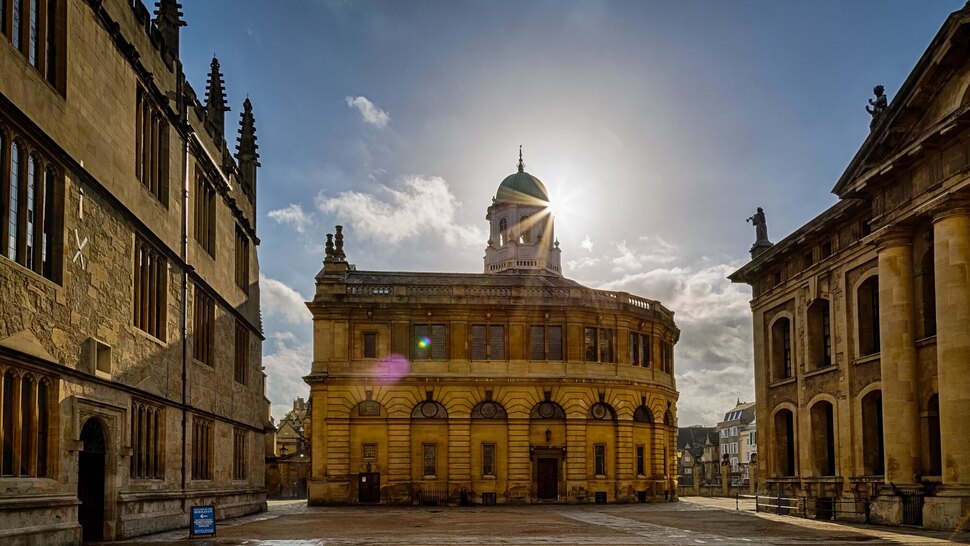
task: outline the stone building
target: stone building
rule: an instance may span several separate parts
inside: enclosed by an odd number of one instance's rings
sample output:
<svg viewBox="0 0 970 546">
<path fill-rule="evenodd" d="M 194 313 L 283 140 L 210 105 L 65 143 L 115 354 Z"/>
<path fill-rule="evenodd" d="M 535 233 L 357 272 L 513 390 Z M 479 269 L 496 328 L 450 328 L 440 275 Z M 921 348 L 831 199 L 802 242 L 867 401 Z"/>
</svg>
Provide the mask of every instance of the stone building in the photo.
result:
<svg viewBox="0 0 970 546">
<path fill-rule="evenodd" d="M 871 498 L 873 520 L 948 529 L 964 524 L 970 509 L 970 436 L 965 432 L 970 406 L 967 360 L 970 355 L 970 160 L 970 5 L 951 14 L 886 109 L 875 103 L 872 131 L 833 188 L 840 201 L 778 243 L 753 250 L 753 259 L 729 278 L 753 286 L 753 319 L 759 462 L 764 492 L 810 497 L 825 506 L 833 499 Z"/>
<path fill-rule="evenodd" d="M 286 414 L 281 420 L 275 431 L 275 455 L 284 455 L 295 452 L 306 447 L 310 439 L 306 435 L 306 422 L 308 418 L 308 403 L 300 396 L 293 401 L 293 409 Z"/>
<path fill-rule="evenodd" d="M 757 462 L 757 432 L 756 419 L 752 419 L 748 424 L 740 426 L 739 441 L 739 470 L 742 484 L 749 484 L 751 479 L 757 477 L 757 472 L 752 472 L 752 466 L 756 466 Z"/>
<path fill-rule="evenodd" d="M 693 425 L 688 427 L 683 427 L 678 430 L 679 474 L 681 484 L 691 486 L 697 485 L 720 484 L 719 436 L 715 427 L 705 427 L 698 425 Z"/>
<path fill-rule="evenodd" d="M 724 414 L 724 419 L 717 423 L 716 430 L 719 438 L 720 456 L 722 460 L 726 457 L 730 467 L 732 485 L 740 485 L 743 470 L 741 464 L 742 436 L 753 421 L 755 416 L 755 403 L 743 403 L 738 400 L 736 406 Z"/>
<path fill-rule="evenodd" d="M 224 137 L 225 92 L 218 62 L 213 58 L 205 101 L 201 103 L 183 73 L 179 58 L 180 5 L 173 0 L 159 1 L 154 18 L 140 0 L 7 0 L 0 5 L 0 304 L 0 544 L 78 544 L 83 539 L 117 539 L 187 525 L 191 505 L 215 505 L 217 518 L 264 510 L 264 431 L 270 416 L 262 372 L 255 220 L 257 149 L 250 101 L 242 106 L 238 143 L 234 153 Z"/>
<path fill-rule="evenodd" d="M 341 229 L 328 241 L 323 270 L 316 276 L 316 293 L 309 305 L 314 321 L 313 371 L 305 378 L 312 390 L 310 503 L 428 503 L 631 502 L 674 498 L 676 483 L 676 392 L 673 371 L 673 348 L 679 336 L 672 313 L 657 302 L 624 293 L 590 289 L 563 277 L 545 185 L 525 171 L 520 157 L 519 170 L 503 180 L 487 212 L 490 228 L 483 274 L 459 274 L 361 271 L 346 262 Z"/>
</svg>

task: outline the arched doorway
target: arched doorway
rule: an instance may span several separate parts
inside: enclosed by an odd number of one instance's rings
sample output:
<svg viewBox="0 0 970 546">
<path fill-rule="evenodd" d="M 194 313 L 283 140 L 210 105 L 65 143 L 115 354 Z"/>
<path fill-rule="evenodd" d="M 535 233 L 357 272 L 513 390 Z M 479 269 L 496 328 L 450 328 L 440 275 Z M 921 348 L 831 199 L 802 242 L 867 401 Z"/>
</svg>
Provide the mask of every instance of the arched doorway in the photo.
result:
<svg viewBox="0 0 970 546">
<path fill-rule="evenodd" d="M 80 438 L 84 448 L 79 452 L 78 467 L 78 497 L 81 503 L 79 510 L 79 522 L 82 527 L 84 540 L 103 540 L 105 492 L 105 468 L 106 440 L 104 427 L 98 418 L 89 418 L 82 427 Z"/>
</svg>

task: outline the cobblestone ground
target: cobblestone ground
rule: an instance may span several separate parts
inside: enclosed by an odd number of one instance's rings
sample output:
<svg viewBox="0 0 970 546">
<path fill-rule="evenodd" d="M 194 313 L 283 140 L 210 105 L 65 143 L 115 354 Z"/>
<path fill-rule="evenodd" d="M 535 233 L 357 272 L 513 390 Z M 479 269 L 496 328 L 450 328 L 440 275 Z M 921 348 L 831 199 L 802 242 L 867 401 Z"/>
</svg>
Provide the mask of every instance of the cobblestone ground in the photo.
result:
<svg viewBox="0 0 970 546">
<path fill-rule="evenodd" d="M 163 533 L 131 540 L 127 544 L 286 546 L 312 546 L 361 544 L 418 545 L 471 544 L 602 545 L 714 545 L 911 544 L 970 543 L 970 535 L 964 533 L 957 535 L 913 529 L 821 522 L 791 517 L 754 513 L 753 502 L 742 501 L 741 510 L 736 510 L 734 499 L 688 498 L 675 503 L 595 506 L 545 505 L 532 506 L 459 508 L 451 507 L 308 507 L 300 501 L 271 501 L 269 512 L 218 523 L 218 537 L 189 540 L 185 530 Z"/>
</svg>

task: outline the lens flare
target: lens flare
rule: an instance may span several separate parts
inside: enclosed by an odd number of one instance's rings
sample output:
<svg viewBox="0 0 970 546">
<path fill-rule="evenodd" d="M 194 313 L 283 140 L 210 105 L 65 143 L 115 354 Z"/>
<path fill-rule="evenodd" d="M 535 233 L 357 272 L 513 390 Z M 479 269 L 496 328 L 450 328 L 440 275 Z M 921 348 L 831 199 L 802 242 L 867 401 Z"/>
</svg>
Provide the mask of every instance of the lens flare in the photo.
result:
<svg viewBox="0 0 970 546">
<path fill-rule="evenodd" d="M 431 341 L 429 337 L 422 337 L 418 342 L 418 347 L 423 349 L 427 348 L 431 345 Z"/>
</svg>

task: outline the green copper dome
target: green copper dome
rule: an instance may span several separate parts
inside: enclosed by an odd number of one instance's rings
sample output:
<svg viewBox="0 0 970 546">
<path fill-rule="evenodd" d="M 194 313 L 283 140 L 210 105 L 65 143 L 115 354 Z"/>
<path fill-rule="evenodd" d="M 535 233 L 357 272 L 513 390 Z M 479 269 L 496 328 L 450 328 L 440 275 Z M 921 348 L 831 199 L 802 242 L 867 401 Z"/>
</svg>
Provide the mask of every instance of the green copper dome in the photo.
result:
<svg viewBox="0 0 970 546">
<path fill-rule="evenodd" d="M 537 178 L 523 170 L 504 178 L 497 191 L 495 201 L 498 202 L 508 202 L 517 203 L 536 204 L 534 200 L 540 200 L 543 202 L 549 202 L 548 192 L 542 182 Z"/>
</svg>

